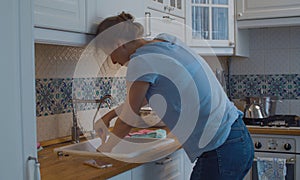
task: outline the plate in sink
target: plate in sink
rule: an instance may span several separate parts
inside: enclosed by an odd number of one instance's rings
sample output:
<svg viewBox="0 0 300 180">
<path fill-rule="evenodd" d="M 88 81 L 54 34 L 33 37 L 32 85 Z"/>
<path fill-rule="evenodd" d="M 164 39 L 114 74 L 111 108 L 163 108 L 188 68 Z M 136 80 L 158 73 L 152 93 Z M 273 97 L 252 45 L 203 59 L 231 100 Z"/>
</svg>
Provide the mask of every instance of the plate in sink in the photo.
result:
<svg viewBox="0 0 300 180">
<path fill-rule="evenodd" d="M 157 139 L 159 138 L 125 138 L 121 141 L 113 148 L 111 152 L 107 153 L 105 153 L 97 152 L 96 150 L 101 144 L 101 140 L 100 138 L 97 138 L 86 141 L 57 148 L 54 149 L 54 152 L 61 152 L 69 154 L 85 155 L 92 156 L 108 156 L 113 158 L 117 158 L 124 159 L 133 158 L 142 155 L 142 154 L 168 145 L 174 142 L 175 142 L 175 140 L 171 138 Z"/>
</svg>

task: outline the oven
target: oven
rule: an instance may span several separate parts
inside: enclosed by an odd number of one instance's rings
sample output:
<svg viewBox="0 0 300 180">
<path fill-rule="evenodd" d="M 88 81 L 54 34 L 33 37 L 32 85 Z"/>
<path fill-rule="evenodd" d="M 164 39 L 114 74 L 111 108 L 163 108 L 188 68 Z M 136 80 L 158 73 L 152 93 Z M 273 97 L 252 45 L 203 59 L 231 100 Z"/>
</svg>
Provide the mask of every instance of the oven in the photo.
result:
<svg viewBox="0 0 300 180">
<path fill-rule="evenodd" d="M 298 136 L 282 135 L 277 135 L 257 134 L 251 135 L 255 148 L 255 155 L 253 164 L 252 168 L 244 180 L 258 180 L 258 176 L 257 161 L 258 158 L 276 158 L 285 159 L 286 163 L 286 173 L 285 180 L 296 180 L 300 179 L 300 155 L 299 148 L 300 139 Z"/>
<path fill-rule="evenodd" d="M 258 158 L 270 159 L 277 158 L 281 159 L 285 159 L 286 175 L 284 180 L 300 180 L 300 136 L 294 135 L 283 135 L 273 134 L 267 133 L 269 134 L 251 134 L 252 140 L 253 140 L 255 153 L 252 168 L 244 179 L 247 180 L 258 180 Z M 247 127 L 264 128 L 266 131 L 274 129 L 291 129 L 295 130 L 300 131 L 300 124 L 299 117 L 293 116 L 278 116 L 265 119 L 261 119 L 257 120 L 251 119 L 243 119 Z"/>
</svg>

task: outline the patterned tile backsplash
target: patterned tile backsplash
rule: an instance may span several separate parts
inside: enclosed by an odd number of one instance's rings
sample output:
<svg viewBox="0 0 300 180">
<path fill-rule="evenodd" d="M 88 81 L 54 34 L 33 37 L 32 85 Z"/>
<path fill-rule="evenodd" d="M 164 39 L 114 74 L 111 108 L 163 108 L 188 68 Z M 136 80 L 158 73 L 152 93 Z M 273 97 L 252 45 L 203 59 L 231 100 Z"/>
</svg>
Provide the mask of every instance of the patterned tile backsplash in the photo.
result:
<svg viewBox="0 0 300 180">
<path fill-rule="evenodd" d="M 300 99 L 300 74 L 276 74 L 274 75 L 231 75 L 230 78 L 230 96 L 234 99 L 238 99 L 249 96 L 257 96 L 262 95 L 279 97 L 281 99 Z"/>
<path fill-rule="evenodd" d="M 105 95 L 108 94 L 112 95 L 114 105 L 118 104 L 124 101 L 126 93 L 125 77 L 101 77 L 97 78 L 92 78 L 54 79 L 36 79 L 36 112 L 37 116 L 45 116 L 57 114 L 68 113 L 72 112 L 72 99 L 99 99 Z M 82 103 L 78 103 L 77 106 L 79 110 L 88 110 L 96 108 L 97 104 Z M 108 106 L 106 104 L 102 104 L 102 108 L 106 108 Z"/>
</svg>

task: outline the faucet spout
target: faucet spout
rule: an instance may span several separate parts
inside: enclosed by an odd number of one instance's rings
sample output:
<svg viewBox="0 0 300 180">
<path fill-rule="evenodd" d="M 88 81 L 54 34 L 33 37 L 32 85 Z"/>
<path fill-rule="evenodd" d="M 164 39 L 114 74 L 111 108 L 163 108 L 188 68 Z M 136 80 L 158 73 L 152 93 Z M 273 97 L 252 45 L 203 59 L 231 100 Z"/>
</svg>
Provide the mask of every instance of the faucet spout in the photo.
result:
<svg viewBox="0 0 300 180">
<path fill-rule="evenodd" d="M 95 136 L 95 129 L 94 125 L 95 123 L 96 117 L 99 111 L 102 104 L 105 103 L 107 104 L 108 108 L 111 108 L 111 105 L 108 99 L 112 100 L 112 96 L 109 94 L 107 94 L 102 97 L 103 98 L 97 99 L 73 99 L 73 107 L 72 111 L 73 115 L 72 127 L 71 131 L 72 135 L 72 142 L 75 143 L 79 143 L 79 137 L 81 132 L 79 126 L 78 127 L 77 109 L 77 104 L 80 103 L 96 103 L 98 104 L 96 112 L 93 118 L 92 124 L 93 130 L 92 128 L 91 135 L 93 139 Z"/>
</svg>

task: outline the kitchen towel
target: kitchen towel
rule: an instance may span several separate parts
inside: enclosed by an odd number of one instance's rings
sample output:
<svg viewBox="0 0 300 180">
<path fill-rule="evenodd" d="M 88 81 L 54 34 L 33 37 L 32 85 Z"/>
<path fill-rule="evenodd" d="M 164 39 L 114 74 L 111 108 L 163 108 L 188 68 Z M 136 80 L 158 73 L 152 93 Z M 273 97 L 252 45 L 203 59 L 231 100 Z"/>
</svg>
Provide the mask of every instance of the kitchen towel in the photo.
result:
<svg viewBox="0 0 300 180">
<path fill-rule="evenodd" d="M 276 158 L 270 158 L 262 157 L 258 157 L 257 160 L 257 164 L 258 176 L 259 180 L 284 180 L 286 175 L 286 159 Z"/>
</svg>

